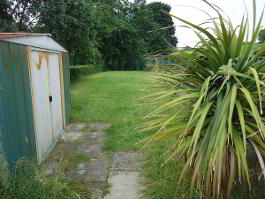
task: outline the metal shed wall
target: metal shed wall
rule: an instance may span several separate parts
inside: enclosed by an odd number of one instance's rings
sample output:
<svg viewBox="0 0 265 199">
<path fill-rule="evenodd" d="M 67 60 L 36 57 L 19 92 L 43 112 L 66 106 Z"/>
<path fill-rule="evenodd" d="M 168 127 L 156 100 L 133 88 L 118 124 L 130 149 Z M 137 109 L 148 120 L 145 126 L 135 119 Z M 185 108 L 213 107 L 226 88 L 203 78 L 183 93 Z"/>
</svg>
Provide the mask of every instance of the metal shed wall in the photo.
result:
<svg viewBox="0 0 265 199">
<path fill-rule="evenodd" d="M 0 150 L 4 151 L 7 160 L 10 164 L 23 156 L 31 157 L 36 157 L 36 146 L 33 125 L 33 112 L 30 81 L 29 76 L 27 54 L 27 46 L 17 44 L 0 41 Z"/>
<path fill-rule="evenodd" d="M 71 102 L 70 85 L 70 76 L 69 59 L 69 54 L 67 53 L 62 53 L 63 68 L 64 82 L 64 89 L 65 107 L 66 125 L 68 124 L 70 120 L 71 110 Z"/>
</svg>

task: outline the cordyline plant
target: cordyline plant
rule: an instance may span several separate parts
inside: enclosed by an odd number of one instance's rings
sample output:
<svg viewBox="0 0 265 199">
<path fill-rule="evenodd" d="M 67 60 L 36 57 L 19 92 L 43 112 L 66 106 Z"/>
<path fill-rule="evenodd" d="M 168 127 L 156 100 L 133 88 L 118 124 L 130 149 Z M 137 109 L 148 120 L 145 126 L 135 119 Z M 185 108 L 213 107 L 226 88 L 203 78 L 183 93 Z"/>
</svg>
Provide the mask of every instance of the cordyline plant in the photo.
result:
<svg viewBox="0 0 265 199">
<path fill-rule="evenodd" d="M 180 177 L 179 182 L 187 175 L 192 175 L 192 185 L 197 187 L 202 193 L 217 199 L 228 198 L 234 185 L 239 182 L 246 182 L 251 187 L 249 163 L 246 158 L 249 150 L 254 150 L 261 169 L 261 174 L 265 175 L 264 159 L 265 155 L 265 130 L 263 112 L 262 108 L 264 103 L 265 85 L 264 81 L 265 59 L 259 59 L 265 53 L 265 45 L 256 45 L 257 36 L 260 30 L 263 13 L 256 24 L 256 2 L 253 0 L 253 27 L 250 42 L 249 39 L 249 17 L 243 17 L 240 25 L 234 27 L 229 18 L 225 16 L 220 8 L 204 0 L 202 0 L 217 13 L 218 18 L 212 18 L 206 23 L 199 25 L 195 25 L 179 17 L 171 16 L 181 21 L 194 31 L 201 43 L 194 48 L 187 51 L 179 51 L 186 58 L 185 65 L 177 65 L 167 70 L 163 70 L 153 76 L 163 82 L 162 90 L 145 98 L 153 102 L 163 102 L 160 106 L 145 117 L 149 120 L 143 124 L 142 131 L 157 130 L 147 141 L 158 141 L 172 137 L 176 138 L 170 157 L 187 157 Z M 206 24 L 212 24 L 207 28 L 202 28 Z"/>
</svg>

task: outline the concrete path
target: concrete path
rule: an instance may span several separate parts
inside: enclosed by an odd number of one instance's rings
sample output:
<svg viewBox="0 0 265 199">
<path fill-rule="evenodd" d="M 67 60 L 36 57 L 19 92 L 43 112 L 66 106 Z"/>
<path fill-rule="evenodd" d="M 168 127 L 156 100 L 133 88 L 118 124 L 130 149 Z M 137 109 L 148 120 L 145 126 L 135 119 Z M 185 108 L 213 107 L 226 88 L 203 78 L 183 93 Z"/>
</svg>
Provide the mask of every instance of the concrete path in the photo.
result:
<svg viewBox="0 0 265 199">
<path fill-rule="evenodd" d="M 66 178 L 71 180 L 83 189 L 82 191 L 87 193 L 87 199 L 102 199 L 106 188 L 107 187 L 109 171 L 111 164 L 109 158 L 110 156 L 103 151 L 102 148 L 104 144 L 104 130 L 111 125 L 104 123 L 75 123 L 68 126 L 64 134 L 57 144 L 55 148 L 51 154 L 50 154 L 45 163 L 46 167 L 46 176 L 52 177 L 58 175 L 62 175 L 62 170 Z"/>
<path fill-rule="evenodd" d="M 140 175 L 141 169 L 140 165 L 142 161 L 142 157 L 141 155 L 134 152 L 118 152 L 114 154 L 113 163 L 112 162 L 111 170 L 108 181 L 112 186 L 111 185 L 110 193 L 105 196 L 104 199 L 140 199 L 142 194 L 143 188 L 142 183 L 141 185 L 142 177 L 141 178 Z"/>
<path fill-rule="evenodd" d="M 142 161 L 142 156 L 134 152 L 118 152 L 114 154 L 106 153 L 102 150 L 105 135 L 104 130 L 111 125 L 104 123 L 75 123 L 68 126 L 65 133 L 45 162 L 46 170 L 45 172 L 47 177 L 51 177 L 61 175 L 63 170 L 64 175 L 75 182 L 82 182 L 82 186 L 86 187 L 83 191 L 88 193 L 87 199 L 140 199 L 142 189 L 140 173 L 141 171 L 140 165 Z"/>
</svg>

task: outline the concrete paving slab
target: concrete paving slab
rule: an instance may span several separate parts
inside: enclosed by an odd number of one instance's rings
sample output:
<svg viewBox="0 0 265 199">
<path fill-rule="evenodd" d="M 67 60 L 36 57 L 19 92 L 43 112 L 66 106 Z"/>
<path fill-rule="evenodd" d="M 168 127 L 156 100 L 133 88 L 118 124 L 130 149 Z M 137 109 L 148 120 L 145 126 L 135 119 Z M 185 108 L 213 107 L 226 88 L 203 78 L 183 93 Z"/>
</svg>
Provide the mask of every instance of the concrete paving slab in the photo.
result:
<svg viewBox="0 0 265 199">
<path fill-rule="evenodd" d="M 94 143 L 98 143 L 102 145 L 104 144 L 104 133 L 101 131 L 96 131 L 94 132 L 88 133 L 84 136 L 84 140 L 85 138 L 88 142 L 93 144 Z"/>
<path fill-rule="evenodd" d="M 93 159 L 95 160 L 90 160 L 87 162 L 79 164 L 71 173 L 71 178 L 78 179 L 84 179 L 89 182 L 105 182 L 108 174 L 107 165 L 107 161 L 103 159 Z"/>
<path fill-rule="evenodd" d="M 91 145 L 87 144 L 82 144 L 78 146 L 77 147 L 77 152 L 82 152 L 87 154 L 89 158 L 96 159 L 96 158 L 100 158 L 101 154 L 102 156 L 101 145 L 99 144 L 95 144 Z"/>
<path fill-rule="evenodd" d="M 141 170 L 141 163 L 143 159 L 143 157 L 141 154 L 134 152 L 118 152 L 114 154 L 113 162 L 112 166 L 112 170 L 115 171 L 127 171 L 125 170 L 132 171 L 137 171 Z"/>
<path fill-rule="evenodd" d="M 69 124 L 66 129 L 66 131 L 76 131 L 74 132 L 85 130 L 91 128 L 91 129 L 104 130 L 110 127 L 111 125 L 112 124 L 102 122 L 94 123 L 87 123 L 79 122 L 77 123 Z"/>
<path fill-rule="evenodd" d="M 66 131 L 71 131 L 76 132 L 86 128 L 89 126 L 89 123 L 71 123 L 73 124 L 69 124 L 66 129 Z"/>
<path fill-rule="evenodd" d="M 91 128 L 95 128 L 99 130 L 103 130 L 108 128 L 112 125 L 108 123 L 99 122 L 97 123 L 90 123 L 89 126 Z"/>
<path fill-rule="evenodd" d="M 110 125 L 106 123 L 76 123 L 69 126 L 61 140 L 57 145 L 55 150 L 53 151 L 56 161 L 52 160 L 53 158 L 47 164 L 46 174 L 49 176 L 56 175 L 57 170 L 60 165 L 59 164 L 58 159 L 63 162 L 66 154 L 79 152 L 87 154 L 90 160 L 85 160 L 76 165 L 64 174 L 72 179 L 79 180 L 86 183 L 87 189 L 91 195 L 91 199 L 102 199 L 105 192 L 105 188 L 108 182 L 111 186 L 110 191 L 103 199 L 141 199 L 143 187 L 141 181 L 144 180 L 140 177 L 141 165 L 143 158 L 141 154 L 134 152 L 116 152 L 113 156 L 112 152 L 108 154 L 103 152 L 102 148 L 104 144 L 104 129 L 108 128 Z"/>
<path fill-rule="evenodd" d="M 114 155 L 111 168 L 111 172 L 108 179 L 108 182 L 111 186 L 110 192 L 103 198 L 106 199 L 138 199 L 142 198 L 142 193 L 144 189 L 141 182 L 144 179 L 140 176 L 141 170 L 141 164 L 143 160 L 143 156 L 141 154 L 134 152 L 118 152 L 114 154 Z"/>
<path fill-rule="evenodd" d="M 67 132 L 66 134 L 65 132 L 61 138 L 61 141 L 66 142 L 72 142 L 77 140 L 82 137 L 82 133 L 72 132 Z"/>
<path fill-rule="evenodd" d="M 108 181 L 112 186 L 110 190 L 110 193 L 105 196 L 104 199 L 140 199 L 142 195 L 143 188 L 140 183 L 142 179 L 140 176 L 140 172 L 136 171 L 112 171 L 109 177 L 109 181 Z"/>
<path fill-rule="evenodd" d="M 50 176 L 55 176 L 60 166 L 59 162 L 64 163 L 64 158 L 67 154 L 76 153 L 84 153 L 88 156 L 89 160 L 85 160 L 69 170 L 67 169 L 64 174 L 67 177 L 71 179 L 86 183 L 87 189 L 91 195 L 91 199 L 103 199 L 103 191 L 107 185 L 110 165 L 109 160 L 110 157 L 105 154 L 102 150 L 104 143 L 104 134 L 103 130 L 110 126 L 109 124 L 105 123 L 75 123 L 69 125 L 61 139 L 58 143 L 56 147 L 50 155 L 46 163 L 46 167 L 45 175 Z M 71 163 L 71 159 L 67 160 Z"/>
</svg>

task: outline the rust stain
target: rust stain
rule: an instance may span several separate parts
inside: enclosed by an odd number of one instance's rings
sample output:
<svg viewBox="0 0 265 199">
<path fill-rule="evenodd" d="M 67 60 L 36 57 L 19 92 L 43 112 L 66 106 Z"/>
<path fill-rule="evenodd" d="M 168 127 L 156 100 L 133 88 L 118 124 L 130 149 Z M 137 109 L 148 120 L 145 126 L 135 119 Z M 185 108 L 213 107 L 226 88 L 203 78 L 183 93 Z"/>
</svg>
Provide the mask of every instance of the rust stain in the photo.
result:
<svg viewBox="0 0 265 199">
<path fill-rule="evenodd" d="M 36 67 L 39 71 L 41 67 L 41 64 L 39 62 L 37 65 L 36 63 Z"/>
<path fill-rule="evenodd" d="M 32 54 L 31 47 L 27 47 L 27 54 L 28 66 L 28 70 L 30 78 L 31 78 L 31 74 L 32 60 Z"/>
<path fill-rule="evenodd" d="M 49 54 L 51 53 L 45 52 L 39 52 L 39 63 L 36 64 L 37 69 L 40 70 L 42 65 L 43 65 L 43 61 L 45 61 L 45 59 L 48 67 L 49 61 Z"/>
<path fill-rule="evenodd" d="M 28 73 L 30 81 L 30 85 L 31 83 L 31 69 L 32 63 L 31 56 L 32 58 L 31 53 L 31 47 L 27 47 L 26 49 L 27 55 L 28 69 Z"/>
</svg>

